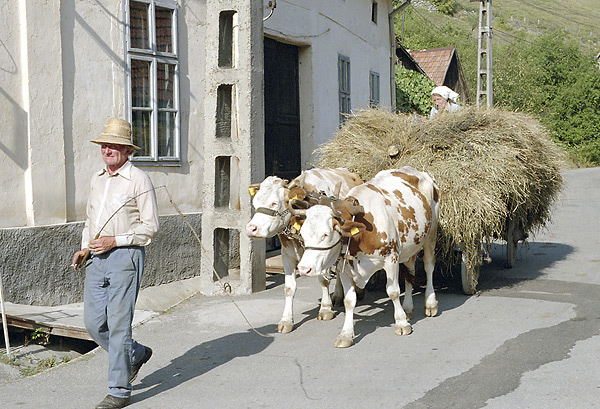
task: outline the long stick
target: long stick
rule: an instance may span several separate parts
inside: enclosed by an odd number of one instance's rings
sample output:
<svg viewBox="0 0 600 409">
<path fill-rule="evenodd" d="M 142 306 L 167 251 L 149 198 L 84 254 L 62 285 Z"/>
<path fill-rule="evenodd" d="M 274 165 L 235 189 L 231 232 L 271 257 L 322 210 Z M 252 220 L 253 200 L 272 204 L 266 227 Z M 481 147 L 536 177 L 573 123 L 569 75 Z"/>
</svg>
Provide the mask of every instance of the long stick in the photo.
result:
<svg viewBox="0 0 600 409">
<path fill-rule="evenodd" d="M 103 230 L 116 214 L 131 201 L 137 198 L 142 195 L 150 192 L 155 191 L 160 188 L 166 188 L 166 186 L 162 185 L 157 187 L 153 187 L 153 188 L 140 193 L 130 198 L 123 203 L 118 209 L 114 211 L 111 215 L 106 221 L 97 233 L 94 238 L 96 241 L 100 236 L 100 235 Z M 90 254 L 89 249 L 87 254 L 82 258 L 76 268 L 81 268 L 85 264 Z"/>
<path fill-rule="evenodd" d="M 6 347 L 7 355 L 9 358 L 11 357 L 9 337 L 8 333 L 7 322 L 4 305 L 4 301 L 2 287 L 2 279 L 0 274 L 0 302 L 2 322 L 3 326 L 4 338 Z"/>
</svg>

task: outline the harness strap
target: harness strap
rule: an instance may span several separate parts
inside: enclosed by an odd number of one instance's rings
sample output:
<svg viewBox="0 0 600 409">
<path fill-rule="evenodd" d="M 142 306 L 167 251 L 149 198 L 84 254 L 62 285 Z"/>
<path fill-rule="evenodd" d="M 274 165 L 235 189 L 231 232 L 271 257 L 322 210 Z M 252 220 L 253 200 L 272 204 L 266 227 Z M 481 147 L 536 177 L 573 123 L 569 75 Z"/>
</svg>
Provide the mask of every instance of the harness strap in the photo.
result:
<svg viewBox="0 0 600 409">
<path fill-rule="evenodd" d="M 332 245 L 328 247 L 315 247 L 307 246 L 309 247 L 304 247 L 305 250 L 329 250 L 333 248 L 339 244 L 342 240 L 343 236 L 341 236 L 339 240 L 335 243 Z"/>
<path fill-rule="evenodd" d="M 257 214 L 258 213 L 262 213 L 273 217 L 278 216 L 283 218 L 286 215 L 290 212 L 289 209 L 286 208 L 283 212 L 279 212 L 275 210 L 264 207 L 260 207 L 256 209 Z"/>
</svg>

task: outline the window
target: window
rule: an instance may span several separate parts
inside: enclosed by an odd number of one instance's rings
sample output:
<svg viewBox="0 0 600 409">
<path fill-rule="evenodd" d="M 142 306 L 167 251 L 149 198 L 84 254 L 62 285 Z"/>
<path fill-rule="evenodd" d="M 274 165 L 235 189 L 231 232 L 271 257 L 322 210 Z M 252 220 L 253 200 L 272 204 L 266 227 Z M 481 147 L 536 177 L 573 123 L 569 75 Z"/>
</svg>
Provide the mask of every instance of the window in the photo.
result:
<svg viewBox="0 0 600 409">
<path fill-rule="evenodd" d="M 350 114 L 351 110 L 350 91 L 350 58 L 340 55 L 338 57 L 338 67 L 339 89 L 339 119 L 340 123 L 344 122 L 346 115 L 344 114 Z"/>
<path fill-rule="evenodd" d="M 380 102 L 380 77 L 379 73 L 374 72 L 370 70 L 369 82 L 370 96 L 370 100 L 369 105 L 371 108 L 375 108 L 379 106 Z"/>
<path fill-rule="evenodd" d="M 175 2 L 148 0 L 129 0 L 128 19 L 127 74 L 129 113 L 132 126 L 133 143 L 142 148 L 134 154 L 134 160 L 149 162 L 178 162 L 180 158 L 179 107 L 179 64 L 177 52 L 177 16 Z"/>
<path fill-rule="evenodd" d="M 372 3 L 371 18 L 372 22 L 376 24 L 377 24 L 377 17 L 378 5 L 376 1 L 373 1 Z"/>
</svg>

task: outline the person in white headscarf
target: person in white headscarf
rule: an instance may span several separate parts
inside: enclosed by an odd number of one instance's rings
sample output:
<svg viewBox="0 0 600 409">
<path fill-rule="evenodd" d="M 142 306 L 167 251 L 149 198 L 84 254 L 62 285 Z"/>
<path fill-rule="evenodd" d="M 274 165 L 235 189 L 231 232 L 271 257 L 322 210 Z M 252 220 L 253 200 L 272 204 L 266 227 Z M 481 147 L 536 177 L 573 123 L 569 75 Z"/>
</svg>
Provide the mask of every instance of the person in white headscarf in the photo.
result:
<svg viewBox="0 0 600 409">
<path fill-rule="evenodd" d="M 440 86 L 433 89 L 431 94 L 434 106 L 432 107 L 430 115 L 430 119 L 432 119 L 439 113 L 444 111 L 449 112 L 455 112 L 461 109 L 461 106 L 457 104 L 457 99 L 460 95 L 448 87 L 444 86 Z"/>
</svg>

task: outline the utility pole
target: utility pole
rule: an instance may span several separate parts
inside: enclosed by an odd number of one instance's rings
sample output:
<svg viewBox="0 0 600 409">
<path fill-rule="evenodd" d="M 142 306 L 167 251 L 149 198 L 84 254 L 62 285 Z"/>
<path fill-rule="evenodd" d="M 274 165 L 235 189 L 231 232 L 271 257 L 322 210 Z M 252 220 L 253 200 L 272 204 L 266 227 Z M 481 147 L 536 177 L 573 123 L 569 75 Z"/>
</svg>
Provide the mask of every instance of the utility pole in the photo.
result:
<svg viewBox="0 0 600 409">
<path fill-rule="evenodd" d="M 493 108 L 492 85 L 492 0 L 471 0 L 471 2 L 480 1 L 479 20 L 478 55 L 477 82 L 477 99 L 476 97 L 477 108 L 483 105 L 482 97 L 485 97 L 486 104 L 487 108 Z"/>
</svg>

